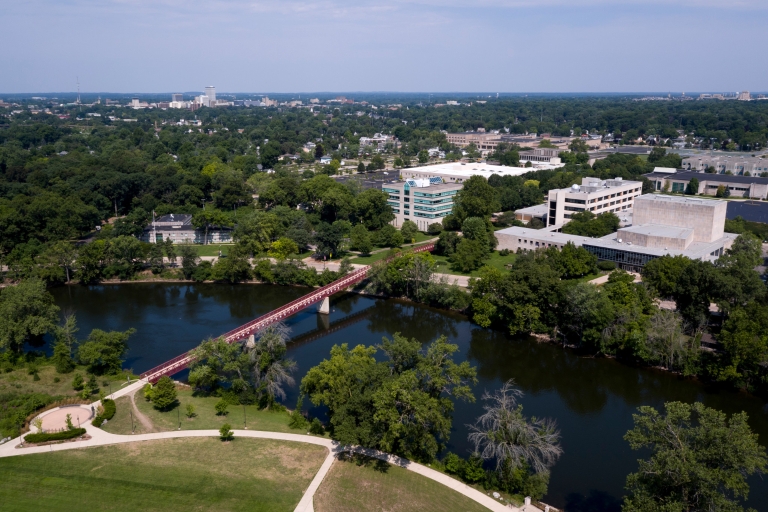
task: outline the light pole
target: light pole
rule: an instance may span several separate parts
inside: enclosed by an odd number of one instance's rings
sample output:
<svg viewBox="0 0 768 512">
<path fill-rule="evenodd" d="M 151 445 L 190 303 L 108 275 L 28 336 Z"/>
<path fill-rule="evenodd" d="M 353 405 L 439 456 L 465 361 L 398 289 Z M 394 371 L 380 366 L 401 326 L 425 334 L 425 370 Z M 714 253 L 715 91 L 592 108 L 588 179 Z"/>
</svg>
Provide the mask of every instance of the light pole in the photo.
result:
<svg viewBox="0 0 768 512">
<path fill-rule="evenodd" d="M 132 413 L 132 409 L 130 412 L 131 416 L 132 432 L 133 435 L 135 433 L 134 422 Z"/>
<path fill-rule="evenodd" d="M 244 420 L 244 429 L 247 429 L 247 424 L 246 413 L 245 404 L 243 404 Z"/>
<path fill-rule="evenodd" d="M 179 424 L 178 429 L 180 431 L 181 424 L 180 419 L 180 407 L 177 407 L 177 411 L 178 423 Z"/>
</svg>

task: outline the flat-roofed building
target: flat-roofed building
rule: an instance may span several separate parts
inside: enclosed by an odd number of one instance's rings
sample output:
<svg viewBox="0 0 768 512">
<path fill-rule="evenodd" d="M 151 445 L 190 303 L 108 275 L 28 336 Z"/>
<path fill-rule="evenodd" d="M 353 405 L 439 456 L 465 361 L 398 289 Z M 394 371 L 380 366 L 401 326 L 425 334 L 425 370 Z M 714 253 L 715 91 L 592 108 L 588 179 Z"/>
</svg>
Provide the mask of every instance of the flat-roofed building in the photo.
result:
<svg viewBox="0 0 768 512">
<path fill-rule="evenodd" d="M 401 227 L 404 221 L 409 220 L 415 222 L 419 230 L 426 231 L 429 225 L 435 223 L 441 223 L 446 216 L 452 213 L 455 197 L 458 191 L 462 189 L 463 185 L 443 183 L 442 179 L 438 177 L 427 179 L 409 179 L 399 182 L 385 183 L 382 187 L 382 191 L 388 194 L 387 202 L 392 208 L 395 218 L 391 223 L 396 227 Z"/>
<path fill-rule="evenodd" d="M 196 229 L 192 224 L 192 214 L 169 214 L 158 217 L 151 223 L 145 227 L 141 236 L 142 241 L 154 243 L 170 240 L 175 244 L 186 243 L 195 243 L 200 244 L 228 242 L 232 242 L 232 228 L 218 227 L 208 229 L 207 237 L 204 229 Z"/>
<path fill-rule="evenodd" d="M 561 149 L 547 148 L 539 148 L 531 150 L 519 152 L 520 163 L 531 162 L 541 162 L 553 164 L 561 164 L 561 160 L 558 154 L 562 151 Z"/>
<path fill-rule="evenodd" d="M 741 197 L 759 199 L 768 199 L 768 177 L 719 174 L 704 173 L 697 171 L 686 171 L 671 173 L 654 171 L 643 176 L 652 182 L 655 190 L 676 193 L 687 193 L 691 179 L 695 178 L 698 182 L 697 194 L 716 196 L 719 186 L 727 189 L 730 197 Z"/>
<path fill-rule="evenodd" d="M 419 167 L 405 168 L 399 170 L 400 178 L 405 179 L 427 179 L 435 177 L 441 177 L 445 183 L 462 183 L 472 176 L 481 176 L 487 178 L 494 174 L 501 176 L 520 176 L 533 171 L 545 169 L 555 169 L 563 166 L 544 163 L 537 163 L 529 167 L 513 167 L 471 162 L 454 162 L 452 163 L 444 163 Z"/>
<path fill-rule="evenodd" d="M 633 220 L 636 224 L 621 228 L 616 232 L 601 238 L 593 238 L 567 234 L 545 229 L 537 230 L 519 227 L 508 228 L 495 232 L 500 249 L 519 250 L 533 250 L 554 247 L 561 249 L 568 243 L 583 247 L 602 260 L 613 261 L 626 270 L 639 270 L 651 260 L 666 255 L 680 255 L 695 259 L 713 261 L 732 245 L 737 235 L 724 232 L 726 202 L 703 199 L 650 195 L 644 195 L 635 199 Z"/>
<path fill-rule="evenodd" d="M 609 212 L 618 213 L 625 212 L 633 208 L 634 201 L 642 192 L 642 182 L 634 181 L 626 181 L 618 177 L 611 180 L 602 180 L 598 178 L 582 177 L 582 184 L 562 189 L 553 189 L 548 192 L 547 203 L 549 207 L 547 221 L 548 226 L 559 226 L 567 222 L 575 212 L 589 211 L 596 215 Z"/>
<path fill-rule="evenodd" d="M 533 219 L 535 218 L 540 220 L 546 224 L 548 205 L 545 203 L 515 210 L 515 219 L 527 224 Z"/>
<path fill-rule="evenodd" d="M 682 163 L 682 169 L 684 170 L 705 172 L 707 168 L 714 168 L 715 173 L 722 174 L 729 172 L 734 175 L 744 175 L 759 176 L 764 173 L 768 173 L 768 158 L 737 155 L 721 155 L 694 156 L 684 159 Z"/>
</svg>

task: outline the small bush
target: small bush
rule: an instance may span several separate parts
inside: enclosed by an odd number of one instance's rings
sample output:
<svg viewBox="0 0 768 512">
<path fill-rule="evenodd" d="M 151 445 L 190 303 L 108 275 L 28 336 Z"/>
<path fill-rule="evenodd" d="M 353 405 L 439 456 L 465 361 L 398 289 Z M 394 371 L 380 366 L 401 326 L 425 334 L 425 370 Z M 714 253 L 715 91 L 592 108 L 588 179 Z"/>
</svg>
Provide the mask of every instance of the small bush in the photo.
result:
<svg viewBox="0 0 768 512">
<path fill-rule="evenodd" d="M 443 227 L 442 223 L 433 223 L 429 225 L 427 229 L 427 233 L 431 235 L 439 235 L 439 233 L 443 231 Z"/>
<path fill-rule="evenodd" d="M 73 379 L 72 386 L 75 391 L 79 391 L 83 390 L 84 386 L 84 380 L 81 374 L 77 374 L 76 373 Z"/>
<path fill-rule="evenodd" d="M 443 461 L 446 471 L 451 474 L 460 475 L 462 471 L 464 463 L 464 460 L 460 458 L 457 454 L 449 452 L 446 456 Z"/>
<path fill-rule="evenodd" d="M 499 250 L 500 257 L 501 256 L 507 256 L 512 253 L 511 252 L 509 249 L 501 249 L 503 250 Z"/>
<path fill-rule="evenodd" d="M 75 428 L 73 429 L 55 433 L 41 433 L 29 434 L 24 437 L 25 441 L 31 443 L 38 443 L 61 440 L 71 439 L 85 434 L 87 429 L 81 428 Z"/>
<path fill-rule="evenodd" d="M 146 401 L 151 401 L 152 399 L 153 388 L 151 384 L 147 383 L 143 388 L 143 394 Z"/>
<path fill-rule="evenodd" d="M 219 415 L 227 415 L 228 413 L 228 402 L 223 399 L 220 399 L 215 405 L 216 414 Z"/>
<path fill-rule="evenodd" d="M 37 381 L 41 380 L 39 375 L 36 370 L 35 373 L 33 375 L 33 381 Z"/>
<path fill-rule="evenodd" d="M 100 428 L 105 420 L 109 420 L 113 418 L 116 412 L 116 405 L 114 400 L 108 399 L 102 399 L 102 405 L 98 408 L 96 417 L 92 420 L 92 425 Z"/>
<path fill-rule="evenodd" d="M 617 267 L 616 263 L 611 261 L 598 261 L 597 265 L 598 269 L 606 271 L 611 271 L 616 269 Z"/>
<path fill-rule="evenodd" d="M 177 394 L 174 382 L 167 376 L 163 376 L 155 385 L 152 395 L 152 401 L 156 409 L 162 410 L 167 409 L 177 403 Z"/>
<path fill-rule="evenodd" d="M 58 383 L 60 382 L 60 378 L 58 377 L 54 377 L 53 381 L 54 383 Z"/>
<path fill-rule="evenodd" d="M 311 434 L 322 435 L 325 433 L 324 427 L 318 418 L 315 418 L 311 421 L 309 431 Z"/>
<path fill-rule="evenodd" d="M 187 404 L 185 410 L 186 408 L 186 416 L 191 419 L 192 418 L 196 416 L 195 407 L 193 404 Z"/>
<path fill-rule="evenodd" d="M 224 423 L 219 430 L 220 434 L 221 441 L 228 441 L 233 440 L 234 434 L 231 429 L 231 425 L 227 423 Z"/>
</svg>

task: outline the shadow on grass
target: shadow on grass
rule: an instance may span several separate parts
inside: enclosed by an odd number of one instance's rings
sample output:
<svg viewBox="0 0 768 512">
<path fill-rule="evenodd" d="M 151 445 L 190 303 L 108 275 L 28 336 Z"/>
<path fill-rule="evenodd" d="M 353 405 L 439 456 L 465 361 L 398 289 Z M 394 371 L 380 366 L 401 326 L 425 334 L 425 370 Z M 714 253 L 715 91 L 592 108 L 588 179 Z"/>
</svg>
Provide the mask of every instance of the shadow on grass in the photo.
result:
<svg viewBox="0 0 768 512">
<path fill-rule="evenodd" d="M 386 474 L 391 466 L 389 462 L 373 457 L 356 453 L 350 454 L 346 452 L 341 452 L 338 457 L 338 460 L 344 462 L 350 462 L 354 463 L 358 466 L 368 467 L 372 467 L 375 471 Z"/>
</svg>

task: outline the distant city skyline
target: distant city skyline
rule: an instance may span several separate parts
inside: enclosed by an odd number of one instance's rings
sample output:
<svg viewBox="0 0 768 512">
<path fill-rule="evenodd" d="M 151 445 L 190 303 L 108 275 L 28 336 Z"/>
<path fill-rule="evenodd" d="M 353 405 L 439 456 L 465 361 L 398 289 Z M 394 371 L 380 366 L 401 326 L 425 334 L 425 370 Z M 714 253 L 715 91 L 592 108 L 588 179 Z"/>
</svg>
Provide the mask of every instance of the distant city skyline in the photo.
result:
<svg viewBox="0 0 768 512">
<path fill-rule="evenodd" d="M 338 0 L 220 0 L 215 2 L 166 0 L 32 0 L 7 4 L 0 19 L 0 42 L 6 50 L 0 55 L 0 94 L 57 91 L 74 93 L 78 76 L 82 93 L 150 93 L 200 90 L 213 83 L 220 94 L 229 91 L 268 91 L 275 94 L 306 91 L 470 93 L 474 91 L 525 93 L 739 92 L 768 90 L 768 69 L 759 64 L 768 46 L 763 30 L 768 24 L 768 3 L 755 0 L 716 2 L 712 0 L 622 0 L 481 0 L 477 2 L 394 1 L 384 4 L 367 0 L 346 4 Z M 738 33 L 738 46 L 724 40 Z"/>
</svg>

